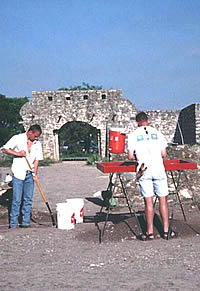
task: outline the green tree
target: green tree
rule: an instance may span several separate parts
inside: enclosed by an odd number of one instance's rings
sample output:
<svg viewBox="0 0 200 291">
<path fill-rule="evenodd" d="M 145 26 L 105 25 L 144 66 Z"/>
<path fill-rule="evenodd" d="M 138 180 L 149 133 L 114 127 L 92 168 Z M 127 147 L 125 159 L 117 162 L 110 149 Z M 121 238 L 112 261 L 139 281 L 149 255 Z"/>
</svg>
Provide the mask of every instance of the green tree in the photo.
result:
<svg viewBox="0 0 200 291">
<path fill-rule="evenodd" d="M 102 86 L 98 86 L 87 84 L 89 83 L 82 82 L 82 85 L 76 86 L 71 86 L 68 88 L 67 88 L 64 87 L 57 90 L 65 90 L 67 91 L 68 90 L 99 90 L 103 89 Z"/>
<path fill-rule="evenodd" d="M 73 121 L 73 122 L 66 123 L 59 131 L 59 143 L 61 147 L 61 148 L 65 148 L 65 145 L 69 147 L 70 152 L 77 153 L 83 153 L 83 149 L 87 155 L 90 151 L 92 145 L 97 145 L 97 137 L 98 129 L 97 129 L 86 123 Z"/>
<path fill-rule="evenodd" d="M 23 125 L 19 124 L 19 123 L 22 119 L 19 113 L 20 110 L 23 105 L 27 102 L 28 102 L 28 98 L 27 97 L 21 98 L 6 98 L 6 96 L 2 94 L 0 94 L 0 146 L 2 146 L 6 142 L 15 134 L 19 133 L 23 131 Z"/>
</svg>

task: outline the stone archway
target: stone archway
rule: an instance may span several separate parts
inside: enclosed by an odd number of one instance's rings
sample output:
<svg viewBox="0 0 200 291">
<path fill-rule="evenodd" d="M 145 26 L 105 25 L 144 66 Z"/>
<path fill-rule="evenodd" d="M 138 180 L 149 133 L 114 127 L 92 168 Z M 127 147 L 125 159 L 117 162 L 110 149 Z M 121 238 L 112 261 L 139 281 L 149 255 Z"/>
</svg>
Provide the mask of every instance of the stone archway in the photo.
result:
<svg viewBox="0 0 200 291">
<path fill-rule="evenodd" d="M 20 113 L 23 119 L 23 124 L 26 130 L 31 124 L 40 124 L 43 133 L 42 138 L 44 157 L 48 157 L 55 160 L 59 160 L 58 141 L 58 130 L 66 123 L 72 121 L 80 121 L 85 122 L 98 129 L 101 137 L 101 147 L 100 149 L 102 157 L 106 157 L 106 136 L 108 128 L 112 126 L 122 126 L 126 128 L 130 127 L 130 120 L 135 116 L 136 112 L 135 106 L 127 99 L 122 99 L 122 90 L 86 90 L 82 91 L 71 90 L 67 91 L 32 91 L 32 101 L 25 104 L 21 109 Z"/>
</svg>

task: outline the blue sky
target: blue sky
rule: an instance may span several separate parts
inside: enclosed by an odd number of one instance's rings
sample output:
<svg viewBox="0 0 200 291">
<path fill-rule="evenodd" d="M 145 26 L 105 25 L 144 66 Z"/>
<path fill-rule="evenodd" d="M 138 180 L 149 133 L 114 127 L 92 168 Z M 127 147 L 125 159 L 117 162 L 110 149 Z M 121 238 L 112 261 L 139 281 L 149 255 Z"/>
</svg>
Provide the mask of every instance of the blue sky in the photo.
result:
<svg viewBox="0 0 200 291">
<path fill-rule="evenodd" d="M 138 110 L 165 109 L 181 109 L 193 103 L 200 103 L 200 0 L 194 0 L 42 0 L 0 0 L 0 38 L 1 42 L 0 51 L 0 93 L 9 97 L 32 96 L 32 91 L 43 90 L 55 90 L 59 88 L 80 85 L 84 82 L 94 85 L 101 85 L 107 89 L 114 88 L 123 90 L 123 96 L 133 102 Z"/>
</svg>

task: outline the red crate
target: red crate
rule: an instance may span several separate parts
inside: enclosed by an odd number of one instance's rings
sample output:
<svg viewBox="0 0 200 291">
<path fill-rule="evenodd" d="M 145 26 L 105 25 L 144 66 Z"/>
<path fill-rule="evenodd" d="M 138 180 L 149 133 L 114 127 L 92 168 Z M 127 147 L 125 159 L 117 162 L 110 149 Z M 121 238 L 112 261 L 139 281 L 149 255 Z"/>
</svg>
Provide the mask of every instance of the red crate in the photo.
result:
<svg viewBox="0 0 200 291">
<path fill-rule="evenodd" d="M 97 164 L 97 168 L 104 173 L 113 173 L 132 172 L 136 172 L 137 162 L 135 161 L 121 161 L 117 162 L 102 162 Z M 193 169 L 197 169 L 197 164 L 191 161 L 188 161 L 176 159 L 174 160 L 164 160 L 164 164 L 166 172 L 167 171 L 176 170 Z"/>
<path fill-rule="evenodd" d="M 102 162 L 97 164 L 97 168 L 104 173 L 114 173 L 131 172 L 136 172 L 136 170 L 137 162 L 131 161 L 120 161 L 118 162 Z"/>
<path fill-rule="evenodd" d="M 175 170 L 180 170 L 193 169 L 197 169 L 197 164 L 195 162 L 182 160 L 176 159 L 174 160 L 164 160 L 164 164 L 165 168 L 166 171 Z"/>
</svg>

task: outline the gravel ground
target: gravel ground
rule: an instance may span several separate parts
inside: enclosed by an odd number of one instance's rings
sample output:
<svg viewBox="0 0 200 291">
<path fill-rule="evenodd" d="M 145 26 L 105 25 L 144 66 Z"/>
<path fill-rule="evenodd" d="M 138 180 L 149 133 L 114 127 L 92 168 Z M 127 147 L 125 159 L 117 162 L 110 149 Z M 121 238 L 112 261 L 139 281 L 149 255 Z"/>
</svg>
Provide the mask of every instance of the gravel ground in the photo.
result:
<svg viewBox="0 0 200 291">
<path fill-rule="evenodd" d="M 85 223 L 76 225 L 74 230 L 60 230 L 52 226 L 47 209 L 38 191 L 35 187 L 33 207 L 33 218 L 42 224 L 32 222 L 32 227 L 28 229 L 22 229 L 8 230 L 7 208 L 2 206 L 0 210 L 0 250 L 1 254 L 0 267 L 0 290 L 134 290 L 199 290 L 200 282 L 199 266 L 200 258 L 200 234 L 199 213 L 198 209 L 186 206 L 187 223 L 185 223 L 179 208 L 176 209 L 173 226 L 181 234 L 177 239 L 166 241 L 159 237 L 159 231 L 156 231 L 156 237 L 154 241 L 143 242 L 137 239 L 138 230 L 135 218 L 121 212 L 112 212 L 105 233 L 103 242 L 99 245 L 99 232 L 97 226 L 102 230 L 103 222 L 95 226 L 95 217 L 100 208 L 92 202 L 97 202 L 92 195 L 98 191 L 105 190 L 108 183 L 108 175 L 103 174 L 94 167 L 88 166 L 83 162 L 65 162 L 47 167 L 41 167 L 39 171 L 40 183 L 54 215 L 56 211 L 56 203 L 63 202 L 68 198 L 84 198 Z M 2 168 L 3 175 L 10 170 L 6 168 Z M 160 217 L 156 214 L 157 223 Z"/>
</svg>

